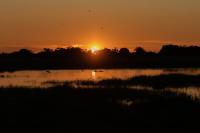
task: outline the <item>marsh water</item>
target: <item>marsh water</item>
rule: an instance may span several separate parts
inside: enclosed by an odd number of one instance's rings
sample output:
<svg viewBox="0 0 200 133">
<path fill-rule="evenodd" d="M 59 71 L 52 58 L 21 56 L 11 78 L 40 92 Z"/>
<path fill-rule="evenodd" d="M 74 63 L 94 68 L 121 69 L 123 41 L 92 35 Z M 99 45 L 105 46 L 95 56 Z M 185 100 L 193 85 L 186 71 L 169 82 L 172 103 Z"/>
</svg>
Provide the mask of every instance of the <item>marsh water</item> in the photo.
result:
<svg viewBox="0 0 200 133">
<path fill-rule="evenodd" d="M 164 74 L 172 74 L 176 73 L 185 74 L 191 74 L 196 75 L 200 74 L 200 69 L 108 69 L 104 70 L 100 69 L 102 70 L 43 70 L 25 71 L 5 72 L 0 72 L 0 85 L 1 87 L 14 86 L 24 86 L 29 87 L 42 86 L 44 82 L 51 81 L 63 82 L 64 81 L 88 80 L 96 81 L 110 79 L 121 79 L 125 80 L 129 78 L 140 76 L 154 76 Z"/>
<path fill-rule="evenodd" d="M 165 74 L 181 74 L 196 75 L 200 75 L 200 69 L 184 69 L 178 68 L 180 69 L 112 69 L 90 70 L 34 70 L 26 71 L 4 72 L 0 72 L 0 86 L 3 87 L 13 87 L 19 86 L 28 87 L 44 87 L 48 85 L 43 83 L 47 83 L 51 81 L 59 82 L 74 81 L 97 81 L 111 79 L 121 79 L 125 80 L 131 78 L 141 76 L 153 76 Z M 197 98 L 200 99 L 200 88 L 191 87 L 189 88 L 185 88 L 177 89 L 169 88 L 168 90 L 172 91 L 178 93 L 176 94 L 183 93 L 192 96 L 193 98 Z"/>
</svg>

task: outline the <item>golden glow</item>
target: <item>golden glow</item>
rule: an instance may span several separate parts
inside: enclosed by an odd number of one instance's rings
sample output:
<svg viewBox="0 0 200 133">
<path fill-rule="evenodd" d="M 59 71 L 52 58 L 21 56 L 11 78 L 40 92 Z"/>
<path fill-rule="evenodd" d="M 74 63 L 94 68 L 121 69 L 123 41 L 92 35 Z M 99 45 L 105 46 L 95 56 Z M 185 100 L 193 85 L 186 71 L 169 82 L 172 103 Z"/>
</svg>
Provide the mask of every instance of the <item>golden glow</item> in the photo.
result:
<svg viewBox="0 0 200 133">
<path fill-rule="evenodd" d="M 199 34 L 200 36 L 200 0 L 130 0 L 53 0 L 0 0 L 0 52 L 5 52 L 16 51 L 22 48 L 27 48 L 35 51 L 39 51 L 44 48 L 55 48 L 65 46 L 69 47 L 78 43 L 82 47 L 89 50 L 91 49 L 90 41 L 102 42 L 104 47 L 109 48 L 118 47 L 116 48 L 126 47 L 132 49 L 139 46 L 144 48 L 149 51 L 155 50 L 158 51 L 162 45 L 167 44 L 194 45 L 200 43 Z"/>
<path fill-rule="evenodd" d="M 99 44 L 95 43 L 93 43 L 90 48 L 90 49 L 92 52 L 93 53 L 94 53 L 99 50 L 100 50 L 100 48 Z"/>
</svg>

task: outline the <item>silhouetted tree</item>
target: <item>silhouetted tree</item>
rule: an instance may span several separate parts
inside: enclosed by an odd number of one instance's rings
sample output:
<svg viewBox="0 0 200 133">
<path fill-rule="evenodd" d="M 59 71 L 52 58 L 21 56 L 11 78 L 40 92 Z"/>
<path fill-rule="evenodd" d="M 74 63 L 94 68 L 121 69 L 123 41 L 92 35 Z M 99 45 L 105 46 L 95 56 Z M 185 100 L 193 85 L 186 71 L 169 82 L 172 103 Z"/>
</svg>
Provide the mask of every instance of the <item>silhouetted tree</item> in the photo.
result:
<svg viewBox="0 0 200 133">
<path fill-rule="evenodd" d="M 126 56 L 130 55 L 130 53 L 129 49 L 125 48 L 122 48 L 119 50 L 119 54 L 122 56 Z"/>
<path fill-rule="evenodd" d="M 141 56 L 145 55 L 146 53 L 146 52 L 142 47 L 139 47 L 135 48 L 135 54 Z"/>
<path fill-rule="evenodd" d="M 180 54 L 180 50 L 184 47 L 180 47 L 176 45 L 169 44 L 169 45 L 162 46 L 162 47 L 159 53 L 161 55 L 169 55 L 167 56 L 175 55 L 179 55 Z"/>
</svg>

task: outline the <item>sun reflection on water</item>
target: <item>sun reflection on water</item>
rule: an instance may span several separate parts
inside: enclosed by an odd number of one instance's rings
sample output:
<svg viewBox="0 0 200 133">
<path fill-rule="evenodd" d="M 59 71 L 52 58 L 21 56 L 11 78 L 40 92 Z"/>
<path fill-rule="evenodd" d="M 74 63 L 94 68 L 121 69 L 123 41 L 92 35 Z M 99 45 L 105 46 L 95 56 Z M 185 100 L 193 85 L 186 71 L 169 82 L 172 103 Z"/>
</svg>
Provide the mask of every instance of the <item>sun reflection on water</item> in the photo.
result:
<svg viewBox="0 0 200 133">
<path fill-rule="evenodd" d="M 96 72 L 94 71 L 92 71 L 92 79 L 95 80 L 96 80 Z"/>
</svg>

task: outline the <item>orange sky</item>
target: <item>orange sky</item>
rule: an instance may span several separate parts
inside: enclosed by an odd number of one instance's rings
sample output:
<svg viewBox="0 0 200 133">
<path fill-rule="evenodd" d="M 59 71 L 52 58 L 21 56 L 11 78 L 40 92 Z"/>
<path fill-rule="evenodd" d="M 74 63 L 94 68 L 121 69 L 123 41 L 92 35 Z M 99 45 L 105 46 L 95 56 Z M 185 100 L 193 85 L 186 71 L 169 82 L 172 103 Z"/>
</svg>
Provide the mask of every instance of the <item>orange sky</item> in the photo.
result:
<svg viewBox="0 0 200 133">
<path fill-rule="evenodd" d="M 38 50 L 44 47 L 48 47 L 52 48 L 78 45 L 84 48 L 88 48 L 93 42 L 98 43 L 102 47 L 115 48 L 126 47 L 133 49 L 138 45 L 150 50 L 158 50 L 162 44 L 172 43 L 179 44 L 200 44 L 200 0 L 0 0 L 0 51 L 10 51 L 22 48 L 29 48 L 33 50 Z"/>
</svg>

